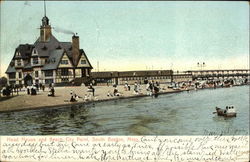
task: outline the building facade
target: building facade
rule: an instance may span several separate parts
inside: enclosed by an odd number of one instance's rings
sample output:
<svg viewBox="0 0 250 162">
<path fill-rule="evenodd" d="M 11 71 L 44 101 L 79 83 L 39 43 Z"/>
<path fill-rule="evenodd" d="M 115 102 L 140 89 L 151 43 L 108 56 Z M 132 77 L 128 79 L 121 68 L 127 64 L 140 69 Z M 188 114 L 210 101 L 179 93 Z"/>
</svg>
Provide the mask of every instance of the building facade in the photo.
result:
<svg viewBox="0 0 250 162">
<path fill-rule="evenodd" d="M 93 80 L 96 85 L 110 85 L 114 84 L 118 85 L 122 85 L 126 83 L 130 84 L 134 84 L 136 82 L 142 84 L 148 81 L 153 81 L 161 83 L 165 83 L 170 82 L 173 80 L 173 71 L 171 70 L 149 70 L 147 71 L 119 71 L 99 72 L 92 72 L 92 74 L 91 75 Z"/>
<path fill-rule="evenodd" d="M 198 79 L 222 79 L 238 78 L 247 78 L 249 79 L 250 74 L 250 70 L 248 69 L 225 69 L 223 70 L 193 70 L 185 71 L 186 74 L 191 74 L 193 78 L 193 80 Z"/>
<path fill-rule="evenodd" d="M 44 16 L 42 19 L 42 24 L 40 27 L 40 37 L 36 40 L 34 44 L 20 44 L 16 49 L 13 57 L 7 69 L 6 73 L 8 78 L 9 84 L 16 84 L 29 85 L 37 83 L 38 84 L 48 84 L 53 83 L 57 84 L 68 83 L 73 81 L 77 78 L 86 78 L 90 77 L 92 67 L 83 49 L 80 49 L 79 36 L 75 35 L 72 36 L 72 42 L 59 42 L 53 35 L 51 26 L 50 26 L 48 17 Z"/>
</svg>

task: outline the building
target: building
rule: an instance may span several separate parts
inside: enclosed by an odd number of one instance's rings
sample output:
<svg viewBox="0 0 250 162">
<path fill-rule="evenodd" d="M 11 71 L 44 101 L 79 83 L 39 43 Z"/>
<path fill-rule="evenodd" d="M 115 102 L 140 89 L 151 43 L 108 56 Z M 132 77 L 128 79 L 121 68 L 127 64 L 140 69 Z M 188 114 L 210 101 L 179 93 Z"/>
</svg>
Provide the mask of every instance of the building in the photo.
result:
<svg viewBox="0 0 250 162">
<path fill-rule="evenodd" d="M 79 36 L 75 35 L 75 33 L 72 37 L 72 42 L 59 42 L 53 35 L 51 26 L 50 26 L 48 17 L 45 15 L 42 19 L 42 24 L 40 27 L 40 37 L 36 40 L 34 44 L 20 44 L 15 50 L 14 55 L 7 69 L 6 73 L 8 78 L 9 84 L 15 84 L 30 85 L 36 83 L 48 84 L 52 83 L 57 84 L 62 84 L 71 82 L 78 78 L 86 78 L 90 77 L 91 69 L 93 69 L 83 49 L 80 49 L 80 45 Z"/>
<path fill-rule="evenodd" d="M 227 79 L 234 78 L 247 78 L 249 79 L 250 74 L 250 70 L 248 69 L 226 69 L 222 70 L 193 70 L 185 71 L 186 74 L 191 74 L 193 78 L 193 80 L 198 79 L 205 79 L 203 80 L 212 79 L 224 79 L 229 78 Z"/>
<path fill-rule="evenodd" d="M 100 72 L 93 72 L 92 71 L 91 76 L 94 81 L 96 85 L 105 85 L 109 84 L 110 85 L 114 84 L 118 85 L 122 85 L 126 83 L 130 84 L 134 84 L 135 82 L 144 84 L 145 82 L 154 80 L 155 82 L 164 83 L 171 82 L 173 78 L 173 71 L 171 70 L 149 70 L 147 71 L 123 71 L 117 72 L 119 71 Z"/>
</svg>

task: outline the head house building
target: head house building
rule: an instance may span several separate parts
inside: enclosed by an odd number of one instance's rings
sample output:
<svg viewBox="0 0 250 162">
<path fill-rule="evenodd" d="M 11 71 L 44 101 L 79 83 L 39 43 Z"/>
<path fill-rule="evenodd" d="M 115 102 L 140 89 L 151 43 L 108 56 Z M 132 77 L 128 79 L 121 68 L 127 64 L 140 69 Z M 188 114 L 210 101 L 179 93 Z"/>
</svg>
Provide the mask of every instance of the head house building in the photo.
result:
<svg viewBox="0 0 250 162">
<path fill-rule="evenodd" d="M 60 42 L 54 37 L 52 33 L 52 29 L 49 23 L 49 19 L 45 15 L 42 19 L 42 24 L 40 27 L 40 37 L 36 40 L 34 44 L 20 44 L 15 50 L 14 55 L 7 69 L 6 73 L 8 78 L 9 84 L 20 84 L 24 85 L 39 84 L 49 84 L 51 83 L 60 84 L 72 82 L 77 79 L 87 79 L 90 77 L 91 69 L 93 69 L 83 49 L 80 49 L 79 36 L 73 34 L 71 42 Z"/>
</svg>

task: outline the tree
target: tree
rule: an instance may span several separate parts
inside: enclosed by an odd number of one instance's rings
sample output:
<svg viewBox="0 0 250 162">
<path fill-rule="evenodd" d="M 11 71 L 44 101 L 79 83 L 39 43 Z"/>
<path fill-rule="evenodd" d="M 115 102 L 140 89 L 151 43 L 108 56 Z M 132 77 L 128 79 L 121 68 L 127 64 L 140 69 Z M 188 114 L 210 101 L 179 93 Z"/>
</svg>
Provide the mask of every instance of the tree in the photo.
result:
<svg viewBox="0 0 250 162">
<path fill-rule="evenodd" d="M 7 78 L 5 77 L 1 77 L 0 80 L 0 87 L 8 86 L 7 85 Z"/>
</svg>

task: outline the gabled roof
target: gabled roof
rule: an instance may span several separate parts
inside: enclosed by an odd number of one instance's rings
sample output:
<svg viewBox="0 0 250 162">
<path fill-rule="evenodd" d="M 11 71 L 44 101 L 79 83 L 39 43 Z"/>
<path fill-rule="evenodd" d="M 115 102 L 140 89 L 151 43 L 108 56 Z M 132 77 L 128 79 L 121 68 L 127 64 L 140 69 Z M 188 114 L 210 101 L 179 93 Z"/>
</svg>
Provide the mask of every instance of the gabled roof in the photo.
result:
<svg viewBox="0 0 250 162">
<path fill-rule="evenodd" d="M 72 50 L 72 43 L 70 42 L 60 42 L 60 46 L 66 50 L 67 52 Z"/>
<path fill-rule="evenodd" d="M 88 58 L 83 49 L 80 49 L 80 55 L 78 61 L 79 64 L 79 61 L 82 55 L 84 56 L 89 64 L 91 69 L 93 69 L 93 68 Z"/>
<path fill-rule="evenodd" d="M 72 42 L 59 42 L 51 33 L 51 35 L 49 40 L 45 42 L 41 41 L 40 37 L 36 40 L 34 44 L 21 44 L 16 48 L 14 56 L 6 71 L 6 73 L 11 73 L 16 72 L 15 66 L 13 64 L 13 59 L 17 58 L 26 59 L 30 59 L 32 54 L 33 49 L 36 49 L 39 58 L 40 57 L 44 57 L 48 58 L 51 62 L 46 63 L 43 67 L 42 70 L 48 70 L 57 69 L 64 52 L 68 55 L 67 56 L 72 64 L 73 66 L 72 59 Z M 79 56 L 77 59 L 78 64 L 81 57 L 82 56 L 84 56 L 89 64 L 91 69 L 93 69 L 93 68 L 88 59 L 83 49 L 79 49 Z M 29 63 L 23 66 L 24 69 L 28 69 L 32 68 L 31 64 Z M 20 56 L 16 56 L 16 52 L 20 52 Z"/>
<path fill-rule="evenodd" d="M 15 58 L 19 58 L 17 57 L 24 59 L 26 59 L 30 57 L 33 49 L 34 47 L 34 45 L 28 44 L 21 44 L 16 48 L 15 53 L 16 55 L 16 52 L 19 52 L 20 54 L 20 56 L 17 56 L 15 55 Z"/>
<path fill-rule="evenodd" d="M 16 71 L 15 67 L 11 65 L 13 64 L 11 63 L 10 63 L 6 71 L 6 73 L 15 73 Z"/>
<path fill-rule="evenodd" d="M 65 50 L 63 49 L 56 49 L 58 50 L 54 50 L 49 53 L 49 57 L 47 63 L 43 66 L 42 70 L 52 70 L 57 69 L 58 66 L 63 55 Z"/>
</svg>

